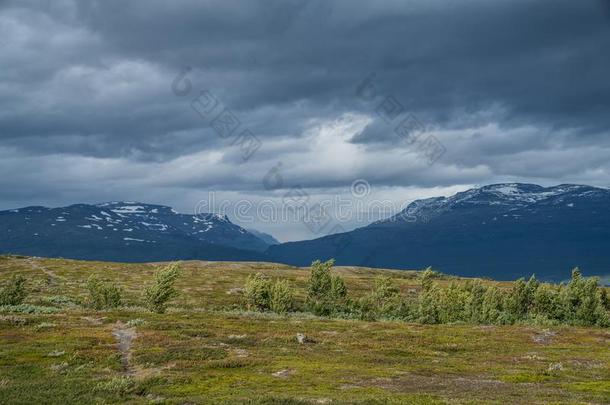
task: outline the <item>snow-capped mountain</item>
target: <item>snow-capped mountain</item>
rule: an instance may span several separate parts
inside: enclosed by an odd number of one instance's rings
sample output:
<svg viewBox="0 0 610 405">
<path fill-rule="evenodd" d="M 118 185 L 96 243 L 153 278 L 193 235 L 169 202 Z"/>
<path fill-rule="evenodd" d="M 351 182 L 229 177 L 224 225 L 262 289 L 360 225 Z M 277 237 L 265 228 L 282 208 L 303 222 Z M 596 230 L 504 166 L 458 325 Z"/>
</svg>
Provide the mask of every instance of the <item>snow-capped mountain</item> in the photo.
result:
<svg viewBox="0 0 610 405">
<path fill-rule="evenodd" d="M 547 188 L 535 185 L 513 183 L 492 185 L 461 192 L 449 197 L 430 198 L 413 202 L 395 216 L 349 232 L 316 239 L 275 245 L 273 239 L 230 223 L 229 218 L 213 214 L 186 215 L 164 206 L 127 202 L 116 202 L 93 205 L 80 204 L 59 208 L 31 207 L 0 212 L 0 253 L 8 253 L 96 260 L 141 261 L 188 259 L 231 260 L 266 260 L 298 265 L 308 265 L 316 259 L 336 258 L 338 264 L 411 269 L 432 266 L 443 272 L 472 276 L 486 276 L 498 279 L 512 279 L 534 273 L 542 279 L 562 280 L 568 276 L 572 267 L 580 266 L 587 275 L 610 276 L 610 190 L 580 185 L 563 185 Z"/>
<path fill-rule="evenodd" d="M 579 200 L 589 201 L 596 198 L 609 198 L 610 190 L 581 185 L 562 185 L 545 188 L 541 186 L 532 184 L 511 183 L 507 184 L 494 184 L 458 193 L 450 197 L 440 197 L 418 200 L 410 204 L 401 212 L 387 220 L 379 221 L 375 224 L 400 221 L 413 222 L 421 221 L 426 222 L 446 212 L 458 209 L 476 208 L 480 214 L 481 210 L 503 212 L 504 217 L 517 216 L 522 214 L 511 212 L 519 209 L 529 207 L 529 212 L 533 211 L 535 207 L 549 205 L 559 206 L 564 203 L 566 207 L 573 208 L 575 203 Z"/>
<path fill-rule="evenodd" d="M 257 257 L 269 244 L 243 228 L 232 223 L 227 217 L 214 214 L 199 214 L 195 215 L 181 214 L 166 206 L 127 202 L 111 202 L 94 205 L 79 204 L 58 208 L 30 207 L 0 212 L 0 253 L 14 253 L 89 259 L 134 261 L 159 259 L 186 258 L 222 258 L 228 260 Z"/>
<path fill-rule="evenodd" d="M 510 183 L 490 185 L 461 192 L 449 197 L 429 198 L 413 202 L 395 216 L 349 232 L 308 241 L 288 243 L 270 247 L 267 252 L 269 259 L 303 266 L 316 259 L 336 258 L 339 264 L 413 269 L 431 265 L 447 273 L 476 276 L 487 276 L 499 279 L 510 279 L 534 273 L 543 278 L 560 280 L 566 277 L 573 266 L 580 266 L 587 274 L 610 275 L 610 190 L 580 185 L 561 185 L 547 188 L 531 184 Z"/>
</svg>

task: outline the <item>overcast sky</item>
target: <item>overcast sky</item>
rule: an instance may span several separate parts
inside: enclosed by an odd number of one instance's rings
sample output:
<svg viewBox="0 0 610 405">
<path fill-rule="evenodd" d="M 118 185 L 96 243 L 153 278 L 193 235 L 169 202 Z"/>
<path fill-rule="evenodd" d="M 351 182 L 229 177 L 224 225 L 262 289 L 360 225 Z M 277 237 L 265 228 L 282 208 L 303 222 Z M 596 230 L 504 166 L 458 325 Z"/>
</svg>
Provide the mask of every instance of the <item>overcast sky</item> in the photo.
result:
<svg viewBox="0 0 610 405">
<path fill-rule="evenodd" d="M 414 198 L 451 194 L 477 185 L 516 181 L 543 184 L 577 183 L 610 186 L 610 2 L 606 0 L 533 0 L 273 1 L 147 1 L 102 0 L 0 1 L 0 210 L 29 205 L 59 206 L 80 202 L 131 200 L 169 205 L 184 213 L 207 210 L 208 193 L 214 192 L 214 201 L 270 201 L 282 205 L 290 192 L 308 196 L 310 203 L 335 196 L 349 197 L 353 181 L 370 183 L 370 192 L 359 199 L 394 201 L 399 209 Z M 269 232 L 283 241 L 320 236 L 297 221 L 257 221 L 239 224 Z M 367 218 L 340 223 L 346 230 L 366 222 Z M 408 134 L 396 130 L 404 122 L 411 124 Z"/>
</svg>

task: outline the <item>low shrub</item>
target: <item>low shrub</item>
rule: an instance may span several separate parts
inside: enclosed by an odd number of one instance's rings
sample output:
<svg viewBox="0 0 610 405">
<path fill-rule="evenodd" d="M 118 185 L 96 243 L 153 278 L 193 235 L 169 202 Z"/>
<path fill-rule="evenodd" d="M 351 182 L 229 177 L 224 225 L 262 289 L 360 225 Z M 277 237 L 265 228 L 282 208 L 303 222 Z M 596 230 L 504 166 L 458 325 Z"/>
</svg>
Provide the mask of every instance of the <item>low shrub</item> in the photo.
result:
<svg viewBox="0 0 610 405">
<path fill-rule="evenodd" d="M 154 283 L 145 289 L 144 294 L 144 302 L 146 307 L 152 312 L 159 313 L 163 313 L 166 311 L 169 301 L 179 295 L 178 290 L 173 286 L 180 273 L 180 268 L 179 263 L 172 263 L 155 273 L 155 278 Z"/>
<path fill-rule="evenodd" d="M 258 273 L 252 276 L 248 276 L 244 288 L 244 298 L 246 306 L 248 310 L 263 311 L 270 309 L 271 282 L 263 273 Z"/>
<path fill-rule="evenodd" d="M 334 259 L 324 262 L 316 261 L 311 264 L 311 273 L 308 285 L 308 291 L 306 303 L 309 310 L 315 314 L 321 316 L 327 316 L 340 313 L 345 311 L 347 306 L 347 288 L 342 278 L 336 275 L 332 275 L 331 271 L 334 264 Z"/>
<path fill-rule="evenodd" d="M 279 314 L 284 314 L 292 310 L 294 306 L 294 292 L 287 280 L 277 280 L 273 281 L 268 278 L 262 273 L 258 273 L 253 276 L 249 276 L 246 281 L 244 288 L 244 296 L 245 304 L 248 310 L 261 311 L 272 311 Z"/>
<path fill-rule="evenodd" d="M 285 314 L 293 309 L 294 294 L 288 280 L 281 280 L 277 279 L 271 287 L 270 294 L 270 309 L 274 312 L 280 314 Z"/>
<path fill-rule="evenodd" d="M 42 303 L 54 306 L 61 307 L 76 307 L 82 304 L 78 299 L 62 295 L 56 295 L 54 296 L 50 296 L 42 298 L 41 301 Z"/>
<path fill-rule="evenodd" d="M 419 320 L 424 323 L 443 323 L 460 322 L 502 324 L 510 324 L 519 323 L 548 325 L 565 324 L 581 326 L 610 326 L 610 316 L 607 306 L 607 292 L 599 285 L 599 281 L 596 277 L 583 278 L 577 267 L 573 271 L 571 280 L 565 285 L 561 284 L 557 286 L 541 283 L 533 276 L 527 281 L 519 278 L 508 291 L 503 291 L 494 286 L 485 286 L 477 281 L 470 281 L 460 284 L 452 283 L 446 288 L 441 288 L 431 278 L 431 274 L 423 274 L 421 278 L 422 292 L 419 297 Z"/>
<path fill-rule="evenodd" d="M 95 391 L 99 391 L 113 394 L 121 397 L 126 396 L 132 392 L 136 386 L 135 382 L 132 378 L 128 377 L 115 377 L 110 380 L 99 382 L 95 387 Z"/>
<path fill-rule="evenodd" d="M 52 314 L 56 313 L 61 312 L 61 309 L 54 307 L 39 306 L 27 304 L 20 304 L 18 305 L 6 305 L 0 306 L 0 313 L 11 313 L 34 314 Z"/>
<path fill-rule="evenodd" d="M 366 295 L 356 300 L 351 302 L 348 310 L 348 314 L 360 320 L 367 321 L 373 321 L 377 320 L 378 315 L 376 306 L 374 301 L 371 295 Z"/>
<path fill-rule="evenodd" d="M 373 290 L 365 296 L 351 303 L 350 312 L 357 318 L 363 320 L 390 319 L 405 319 L 412 311 L 410 300 L 401 298 L 400 292 L 393 279 L 387 276 L 379 276 L 375 278 Z"/>
<path fill-rule="evenodd" d="M 25 287 L 26 281 L 25 277 L 18 275 L 10 278 L 5 286 L 0 289 L 0 306 L 9 305 L 19 305 L 23 303 L 27 295 L 27 292 Z"/>
<path fill-rule="evenodd" d="M 566 284 L 555 285 L 542 283 L 532 276 L 528 280 L 522 279 L 515 281 L 509 289 L 501 289 L 494 285 L 487 285 L 478 280 L 468 280 L 461 282 L 455 278 L 444 288 L 436 280 L 440 278 L 445 280 L 450 278 L 428 268 L 419 275 L 421 290 L 418 296 L 402 296 L 391 277 L 376 277 L 374 286 L 370 293 L 357 299 L 348 299 L 346 286 L 340 277 L 332 274 L 333 259 L 326 262 L 316 261 L 312 263 L 305 309 L 314 315 L 353 318 L 370 321 L 381 319 L 412 321 L 429 324 L 444 323 L 504 324 L 567 325 L 610 327 L 610 296 L 596 277 L 584 278 L 578 268 L 573 270 L 571 280 Z M 274 284 L 259 273 L 250 279 L 246 291 L 250 309 L 266 310 L 271 308 L 272 294 Z"/>
<path fill-rule="evenodd" d="M 119 308 L 122 304 L 122 289 L 114 284 L 112 284 L 100 281 L 97 277 L 91 276 L 88 280 L 86 286 L 88 292 L 88 296 L 85 302 L 85 305 L 96 310 Z"/>
</svg>

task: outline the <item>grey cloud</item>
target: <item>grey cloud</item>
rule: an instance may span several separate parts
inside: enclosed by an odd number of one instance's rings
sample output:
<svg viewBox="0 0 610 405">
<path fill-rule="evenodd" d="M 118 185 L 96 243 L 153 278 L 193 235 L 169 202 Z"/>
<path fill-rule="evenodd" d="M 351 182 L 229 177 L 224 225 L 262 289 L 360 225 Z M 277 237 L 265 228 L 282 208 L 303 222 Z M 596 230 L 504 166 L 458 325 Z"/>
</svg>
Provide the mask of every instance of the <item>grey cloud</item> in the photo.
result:
<svg viewBox="0 0 610 405">
<path fill-rule="evenodd" d="M 317 191 L 345 186 L 355 178 L 366 178 L 379 187 L 444 187 L 509 180 L 552 182 L 580 181 L 600 185 L 610 184 L 610 169 L 604 159 L 610 150 L 610 83 L 606 78 L 610 65 L 610 8 L 605 0 L 501 0 L 356 2 L 352 0 L 266 1 L 70 1 L 39 2 L 27 1 L 0 1 L 0 149 L 13 158 L 3 166 L 3 206 L 26 202 L 124 198 L 138 193 L 159 202 L 177 189 L 189 195 L 208 189 L 264 194 L 261 177 L 278 162 L 283 162 L 286 187 L 298 184 Z M 375 111 L 385 96 L 392 96 L 429 128 L 448 150 L 432 168 L 396 138 L 392 128 Z M 210 89 L 262 143 L 261 149 L 246 163 L 231 140 L 221 138 L 189 106 L 202 89 Z M 325 135 L 312 135 L 320 125 L 327 125 L 348 114 L 369 118 L 370 122 L 346 135 L 342 144 L 321 144 Z M 107 192 L 94 191 L 81 176 L 66 168 L 67 162 L 93 168 Z M 369 103 L 356 95 L 357 84 L 374 71 L 378 98 Z M 184 97 L 172 94 L 172 82 L 186 65 L 192 90 Z M 157 170 L 170 172 L 152 179 L 145 173 Z M 120 171 L 138 173 L 135 179 L 120 178 Z M 55 159 L 56 172 L 47 174 Z"/>
</svg>

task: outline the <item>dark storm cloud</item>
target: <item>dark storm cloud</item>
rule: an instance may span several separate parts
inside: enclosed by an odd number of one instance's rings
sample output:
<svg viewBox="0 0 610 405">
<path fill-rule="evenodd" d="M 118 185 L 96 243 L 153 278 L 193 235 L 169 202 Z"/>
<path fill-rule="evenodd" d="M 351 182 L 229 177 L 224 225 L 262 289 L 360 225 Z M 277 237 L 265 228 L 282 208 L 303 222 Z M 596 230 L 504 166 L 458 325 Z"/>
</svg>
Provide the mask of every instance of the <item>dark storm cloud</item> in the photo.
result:
<svg viewBox="0 0 610 405">
<path fill-rule="evenodd" d="M 227 99 L 237 107 L 250 108 L 266 103 L 279 104 L 306 99 L 325 103 L 340 98 L 343 108 L 350 107 L 352 88 L 370 70 L 378 71 L 383 85 L 400 95 L 408 108 L 426 111 L 437 121 L 449 121 L 454 115 L 486 108 L 493 102 L 505 104 L 513 120 L 553 120 L 557 125 L 596 126 L 608 106 L 609 85 L 605 79 L 609 62 L 603 51 L 610 43 L 608 19 L 604 15 L 603 2 L 518 1 L 463 1 L 459 6 L 438 2 L 389 3 L 383 8 L 350 2 L 230 2 L 204 3 L 178 2 L 168 6 L 158 2 L 132 3 L 127 8 L 123 2 L 102 2 L 82 7 L 81 14 L 88 28 L 102 36 L 113 51 L 128 57 L 155 61 L 176 68 L 189 63 L 208 72 L 227 93 Z"/>
<path fill-rule="evenodd" d="M 16 169 L 2 179 L 6 206 L 10 201 L 84 199 L 105 195 L 89 188 L 91 182 L 77 175 L 73 168 L 92 167 L 98 182 L 108 182 L 107 190 L 140 190 L 143 199 L 168 195 L 152 189 L 173 186 L 186 189 L 261 190 L 261 179 L 275 163 L 282 161 L 287 188 L 294 183 L 321 190 L 348 184 L 355 178 L 366 178 L 376 185 L 426 187 L 484 183 L 514 179 L 547 182 L 583 181 L 600 185 L 610 184 L 610 171 L 606 158 L 610 149 L 610 80 L 610 8 L 607 1 L 585 0 L 469 0 L 450 2 L 437 0 L 368 2 L 311 0 L 307 1 L 86 1 L 0 1 L 0 147 Z M 397 140 L 392 127 L 376 113 L 378 103 L 389 94 L 439 138 L 448 151 L 432 168 Z M 190 101 L 204 88 L 210 89 L 264 145 L 247 163 L 230 141 L 221 138 L 190 108 Z M 356 87 L 373 72 L 380 99 L 369 103 L 356 96 Z M 182 97 L 172 93 L 171 84 L 184 66 L 190 66 L 191 93 Z M 43 174 L 53 166 L 70 162 L 71 168 Z M 137 173 L 134 179 L 125 180 L 126 173 Z M 348 116 L 353 125 L 343 123 Z"/>
</svg>

